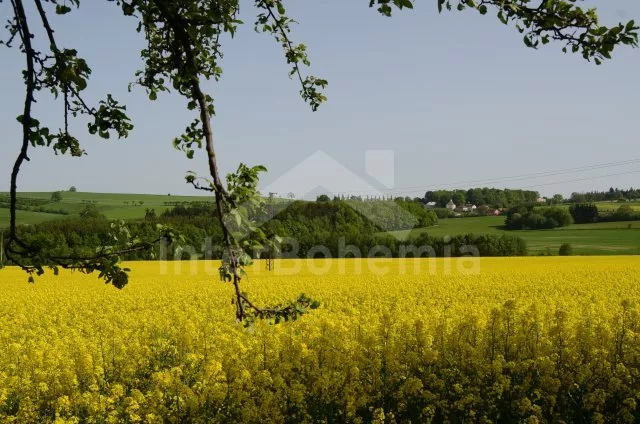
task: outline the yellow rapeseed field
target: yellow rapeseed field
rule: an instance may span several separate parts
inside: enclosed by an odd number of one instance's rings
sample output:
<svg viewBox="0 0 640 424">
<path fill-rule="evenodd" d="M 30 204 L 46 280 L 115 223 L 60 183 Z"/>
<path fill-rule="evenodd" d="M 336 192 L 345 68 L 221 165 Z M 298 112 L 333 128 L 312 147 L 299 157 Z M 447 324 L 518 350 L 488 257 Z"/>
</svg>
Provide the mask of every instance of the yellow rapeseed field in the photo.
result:
<svg viewBox="0 0 640 424">
<path fill-rule="evenodd" d="M 242 284 L 259 305 L 293 300 L 303 292 L 319 300 L 322 306 L 294 322 L 275 325 L 259 322 L 247 330 L 235 322 L 231 286 L 217 280 L 217 262 L 133 262 L 130 283 L 123 291 L 101 283 L 96 277 L 63 271 L 59 277 L 42 276 L 31 286 L 23 273 L 13 267 L 0 270 L 0 422 L 36 423 L 291 422 L 632 422 L 640 420 L 640 266 L 638 257 L 534 257 L 522 258 L 438 259 L 315 260 L 277 261 L 275 271 L 266 271 L 258 261 Z"/>
</svg>

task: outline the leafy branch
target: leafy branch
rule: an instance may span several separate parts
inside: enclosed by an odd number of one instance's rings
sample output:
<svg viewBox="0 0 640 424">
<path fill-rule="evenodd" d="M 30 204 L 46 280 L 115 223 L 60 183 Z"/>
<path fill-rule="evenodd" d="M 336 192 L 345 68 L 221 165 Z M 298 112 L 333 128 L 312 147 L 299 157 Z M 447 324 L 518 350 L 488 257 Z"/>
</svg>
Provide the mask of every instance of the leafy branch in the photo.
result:
<svg viewBox="0 0 640 424">
<path fill-rule="evenodd" d="M 297 76 L 302 88 L 300 93 L 304 101 L 309 103 L 313 111 L 316 111 L 327 98 L 318 90 L 326 88 L 328 84 L 326 80 L 312 76 L 303 77 L 300 65 L 310 66 L 310 62 L 308 58 L 307 49 L 304 44 L 296 44 L 291 41 L 289 34 L 291 31 L 290 25 L 296 22 L 292 19 L 287 17 L 284 5 L 281 0 L 257 0 L 255 4 L 257 8 L 264 11 L 259 13 L 255 25 L 256 31 L 261 32 L 271 33 L 277 42 L 281 44 L 285 52 L 285 56 L 287 63 L 292 65 L 292 69 L 289 73 L 290 77 Z"/>
<path fill-rule="evenodd" d="M 477 10 L 480 14 L 486 15 L 493 7 L 499 20 L 506 25 L 513 22 L 517 30 L 524 35 L 523 42 L 527 47 L 536 49 L 553 41 L 562 42 L 564 52 L 580 53 L 587 61 L 593 60 L 598 66 L 606 59 L 611 59 L 611 55 L 616 46 L 624 45 L 638 47 L 638 32 L 640 28 L 633 20 L 610 27 L 600 25 L 596 9 L 592 8 L 585 9 L 578 6 L 583 0 L 539 0 L 536 6 L 532 0 L 437 0 L 438 11 L 457 9 L 459 12 L 468 8 Z M 378 11 L 385 16 L 392 16 L 393 7 L 413 9 L 414 0 L 370 0 L 370 7 L 378 6 Z"/>
<path fill-rule="evenodd" d="M 43 27 L 47 35 L 50 47 L 45 51 L 37 50 L 33 43 L 34 35 L 29 26 L 29 22 L 22 0 L 11 0 L 13 18 L 6 24 L 10 34 L 9 39 L 1 44 L 11 48 L 16 37 L 20 42 L 20 48 L 26 60 L 26 68 L 23 72 L 25 95 L 23 113 L 16 118 L 21 125 L 23 134 L 20 152 L 12 168 L 10 186 L 10 224 L 8 241 L 4 247 L 7 258 L 27 272 L 32 283 L 34 275 L 43 275 L 45 266 L 49 267 L 57 274 L 60 268 L 76 270 L 87 273 L 99 272 L 99 277 L 121 289 L 128 281 L 127 270 L 120 267 L 120 257 L 125 254 L 150 249 L 156 241 L 148 242 L 125 240 L 111 246 L 104 246 L 94 255 L 83 257 L 65 257 L 55 255 L 54 247 L 26 242 L 19 237 L 16 222 L 17 198 L 17 180 L 21 167 L 25 161 L 29 161 L 29 147 L 52 146 L 55 153 L 69 153 L 73 156 L 81 156 L 85 153 L 81 148 L 78 140 L 69 133 L 69 115 L 88 114 L 94 118 L 88 125 L 88 132 L 108 139 L 112 130 L 120 137 L 126 137 L 133 127 L 125 113 L 126 107 L 121 105 L 110 95 L 95 108 L 90 108 L 80 94 L 86 87 L 91 70 L 84 59 L 78 58 L 76 51 L 59 48 L 41 0 L 34 0 Z M 35 95 L 46 88 L 57 98 L 62 91 L 64 106 L 64 128 L 57 132 L 52 131 L 32 115 L 33 104 L 36 100 Z M 56 7 L 56 14 L 66 14 L 72 9 L 68 6 L 59 4 L 54 0 L 50 0 Z M 78 6 L 80 1 L 72 0 L 70 4 Z"/>
<path fill-rule="evenodd" d="M 247 323 L 251 317 L 292 316 L 293 311 L 303 310 L 302 306 L 292 309 L 287 306 L 280 307 L 258 308 L 241 291 L 240 284 L 246 273 L 245 268 L 253 262 L 247 251 L 262 249 L 267 240 L 264 234 L 250 218 L 250 211 L 261 206 L 263 201 L 257 189 L 260 173 L 267 169 L 261 166 L 249 167 L 241 163 L 236 173 L 228 174 L 225 187 L 219 174 L 211 121 L 214 113 L 213 100 L 202 88 L 201 79 L 220 78 L 221 71 L 218 62 L 222 55 L 219 39 L 221 31 L 233 35 L 240 21 L 236 17 L 238 2 L 177 3 L 166 0 L 118 2 L 127 15 L 136 16 L 140 21 L 139 30 L 145 32 L 148 44 L 141 54 L 145 62 L 145 69 L 138 71 L 136 84 L 145 88 L 151 100 L 156 100 L 157 93 L 170 91 L 168 84 L 187 99 L 187 107 L 191 110 L 197 109 L 199 114 L 173 142 L 175 148 L 184 152 L 189 159 L 194 159 L 196 149 L 205 149 L 210 179 L 202 178 L 193 173 L 187 174 L 186 181 L 196 189 L 211 192 L 215 197 L 217 218 L 221 224 L 225 249 L 220 270 L 220 278 L 233 284 L 235 294 L 236 320 Z M 323 99 L 313 87 L 306 87 L 303 96 L 310 101 L 314 110 Z M 296 63 L 305 60 L 297 48 L 296 53 L 288 55 L 289 60 Z M 282 30 L 287 23 L 282 22 L 277 26 Z M 305 81 L 300 77 L 304 87 Z"/>
</svg>

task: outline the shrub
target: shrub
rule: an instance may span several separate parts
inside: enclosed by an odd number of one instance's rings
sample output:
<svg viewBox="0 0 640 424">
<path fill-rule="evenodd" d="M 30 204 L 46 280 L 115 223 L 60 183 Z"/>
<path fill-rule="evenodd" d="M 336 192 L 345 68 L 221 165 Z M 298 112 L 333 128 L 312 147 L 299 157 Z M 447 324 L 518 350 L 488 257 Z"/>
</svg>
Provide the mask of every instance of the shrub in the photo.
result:
<svg viewBox="0 0 640 424">
<path fill-rule="evenodd" d="M 84 207 L 80 212 L 79 214 L 81 218 L 86 219 L 97 219 L 104 218 L 104 215 L 101 214 L 98 209 L 94 204 L 88 204 L 84 206 Z"/>
<path fill-rule="evenodd" d="M 522 215 L 519 213 L 513 213 L 512 215 L 508 215 L 505 221 L 505 224 L 508 229 L 515 230 L 520 230 L 523 228 L 524 224 Z"/>
<path fill-rule="evenodd" d="M 598 221 L 598 209 L 596 205 L 592 203 L 581 203 L 570 206 L 569 211 L 575 223 L 590 223 Z"/>
<path fill-rule="evenodd" d="M 523 217 L 522 222 L 523 220 L 523 227 L 532 229 L 536 229 L 543 228 L 545 225 L 546 218 L 542 215 L 537 213 L 532 213 Z"/>
<path fill-rule="evenodd" d="M 559 249 L 559 255 L 562 256 L 569 256 L 573 255 L 573 250 L 571 244 L 567 243 L 565 243 L 561 245 Z"/>
<path fill-rule="evenodd" d="M 446 208 L 434 208 L 436 209 L 432 209 L 440 220 L 441 219 L 451 218 L 455 216 L 454 212 Z"/>
<path fill-rule="evenodd" d="M 542 210 L 542 215 L 546 218 L 550 220 L 555 221 L 556 225 L 550 228 L 560 227 L 564 227 L 570 225 L 574 222 L 571 214 L 567 209 L 559 207 L 548 207 L 543 209 Z M 546 226 L 543 228 L 547 228 Z"/>
<path fill-rule="evenodd" d="M 55 191 L 57 192 L 53 192 L 51 195 L 50 201 L 53 202 L 57 203 L 62 201 L 62 193 L 59 191 Z"/>
<path fill-rule="evenodd" d="M 536 208 L 532 205 L 522 205 L 510 208 L 507 212 L 507 216 L 505 222 L 505 226 L 510 230 L 533 229 L 550 229 L 567 226 L 573 223 L 572 217 L 566 209 L 558 207 L 552 207 Z"/>
<path fill-rule="evenodd" d="M 640 213 L 638 213 L 629 205 L 622 205 L 615 211 L 613 215 L 616 220 L 621 221 L 628 221 L 638 219 L 640 218 Z"/>
<path fill-rule="evenodd" d="M 542 227 L 540 228 L 547 229 L 552 229 L 556 228 L 560 226 L 558 222 L 553 218 L 551 217 L 546 217 Z"/>
</svg>

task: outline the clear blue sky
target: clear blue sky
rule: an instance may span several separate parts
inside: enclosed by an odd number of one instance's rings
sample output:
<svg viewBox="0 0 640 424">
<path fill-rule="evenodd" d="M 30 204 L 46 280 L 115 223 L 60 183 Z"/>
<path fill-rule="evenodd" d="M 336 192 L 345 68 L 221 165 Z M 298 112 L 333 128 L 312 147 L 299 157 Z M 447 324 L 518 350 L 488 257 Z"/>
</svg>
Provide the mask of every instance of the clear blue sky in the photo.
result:
<svg viewBox="0 0 640 424">
<path fill-rule="evenodd" d="M 552 44 L 537 51 L 525 48 L 520 34 L 488 15 L 483 17 L 472 11 L 437 14 L 434 0 L 418 2 L 416 10 L 398 13 L 391 20 L 378 15 L 365 0 L 290 1 L 290 12 L 299 22 L 292 37 L 309 45 L 313 73 L 329 80 L 328 102 L 315 114 L 298 98 L 299 86 L 289 78 L 280 47 L 268 37 L 253 32 L 253 9 L 250 2 L 244 2 L 242 17 L 247 23 L 234 40 L 226 40 L 223 80 L 205 85 L 216 100 L 215 134 L 220 162 L 225 173 L 241 162 L 268 166 L 263 187 L 320 149 L 378 188 L 365 174 L 365 150 L 394 150 L 396 163 L 395 191 L 411 194 L 457 182 L 484 180 L 640 158 L 638 107 L 640 50 L 617 49 L 613 60 L 598 68 L 575 55 L 563 55 L 560 45 Z M 140 88 L 129 94 L 126 86 L 140 66 L 139 49 L 143 42 L 134 29 L 134 20 L 122 17 L 114 3 L 83 0 L 80 10 L 55 21 L 60 44 L 78 49 L 94 70 L 87 97 L 94 101 L 110 92 L 127 104 L 136 128 L 128 140 L 101 141 L 88 135 L 80 124 L 74 128 L 89 154 L 81 159 L 56 157 L 48 149 L 37 149 L 19 177 L 20 191 L 51 191 L 75 185 L 82 191 L 193 194 L 184 181 L 185 170 L 206 171 L 203 154 L 190 161 L 171 147 L 171 140 L 193 119 L 183 100 L 170 94 L 150 103 Z M 20 144 L 20 128 L 16 120 L 24 97 L 19 73 L 24 61 L 18 52 L 1 48 L 0 53 L 0 124 L 2 141 L 0 152 L 0 191 L 8 191 L 10 169 Z M 640 185 L 640 166 L 640 163 L 536 179 L 498 182 L 490 185 L 500 187 L 530 187 L 547 194 Z M 602 21 L 609 24 L 633 18 L 640 21 L 640 5 L 636 0 L 599 1 L 589 3 L 599 7 Z M 62 105 L 42 99 L 36 109 L 41 121 L 59 127 Z M 604 178 L 556 183 L 617 173 L 627 174 Z M 2 3 L 0 10 L 8 11 L 9 4 Z"/>
</svg>

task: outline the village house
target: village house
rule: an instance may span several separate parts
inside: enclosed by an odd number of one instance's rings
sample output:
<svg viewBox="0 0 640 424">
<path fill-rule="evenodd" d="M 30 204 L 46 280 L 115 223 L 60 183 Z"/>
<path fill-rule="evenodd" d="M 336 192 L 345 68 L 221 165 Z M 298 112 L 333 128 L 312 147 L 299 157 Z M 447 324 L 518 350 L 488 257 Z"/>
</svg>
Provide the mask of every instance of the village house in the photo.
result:
<svg viewBox="0 0 640 424">
<path fill-rule="evenodd" d="M 447 203 L 446 208 L 452 211 L 454 211 L 456 208 L 456 204 L 451 200 Z"/>
</svg>

